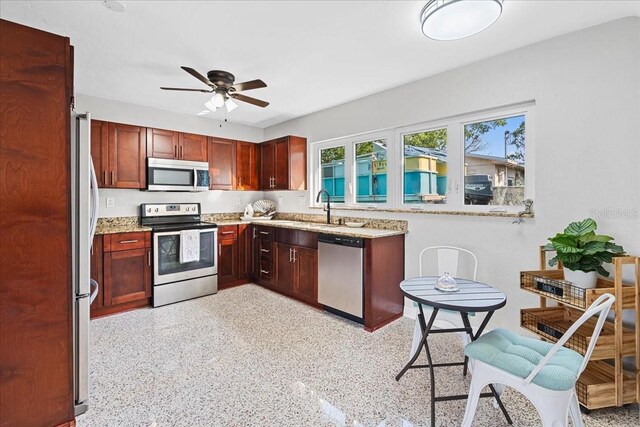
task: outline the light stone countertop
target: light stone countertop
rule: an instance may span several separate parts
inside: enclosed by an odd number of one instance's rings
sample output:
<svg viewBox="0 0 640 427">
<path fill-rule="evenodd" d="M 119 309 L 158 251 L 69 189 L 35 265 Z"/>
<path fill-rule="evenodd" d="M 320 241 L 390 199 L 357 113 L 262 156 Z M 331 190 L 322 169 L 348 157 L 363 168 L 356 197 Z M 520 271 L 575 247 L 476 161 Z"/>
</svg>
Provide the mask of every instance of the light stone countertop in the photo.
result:
<svg viewBox="0 0 640 427">
<path fill-rule="evenodd" d="M 289 220 L 254 220 L 250 221 L 236 220 L 215 221 L 218 226 L 246 224 L 255 224 L 274 227 L 308 231 L 346 236 L 360 238 L 379 238 L 406 234 L 407 230 L 395 230 L 368 228 L 367 227 L 357 228 L 353 228 L 345 226 L 329 225 L 321 223 Z"/>
</svg>

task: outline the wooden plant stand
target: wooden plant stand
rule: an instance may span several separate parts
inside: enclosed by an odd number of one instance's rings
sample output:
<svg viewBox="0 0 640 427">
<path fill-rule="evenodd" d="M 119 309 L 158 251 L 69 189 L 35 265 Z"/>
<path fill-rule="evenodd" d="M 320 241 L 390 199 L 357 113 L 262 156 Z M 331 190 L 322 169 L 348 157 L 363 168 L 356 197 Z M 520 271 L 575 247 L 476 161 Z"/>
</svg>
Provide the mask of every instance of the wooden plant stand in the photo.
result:
<svg viewBox="0 0 640 427">
<path fill-rule="evenodd" d="M 540 271 L 524 271 L 520 272 L 521 288 L 540 296 L 540 307 L 521 309 L 521 326 L 546 340 L 553 342 L 558 340 L 592 302 L 604 293 L 612 293 L 616 298 L 610 317 L 605 324 L 586 368 L 576 383 L 576 391 L 581 405 L 588 410 L 619 406 L 640 401 L 640 336 L 640 324 L 638 317 L 640 310 L 640 258 L 635 256 L 620 256 L 613 259 L 614 270 L 613 279 L 599 277 L 596 287 L 591 289 L 583 289 L 565 281 L 561 262 L 556 269 L 547 269 L 547 251 L 541 246 L 540 251 Z M 584 355 L 589 343 L 597 319 L 591 319 L 580 328 L 564 346 Z M 634 311 L 636 322 L 635 330 L 622 326 L 622 310 Z M 622 267 L 629 264 L 634 265 L 635 278 L 633 283 L 622 283 Z M 636 363 L 635 372 L 623 369 L 623 357 L 635 357 Z"/>
</svg>

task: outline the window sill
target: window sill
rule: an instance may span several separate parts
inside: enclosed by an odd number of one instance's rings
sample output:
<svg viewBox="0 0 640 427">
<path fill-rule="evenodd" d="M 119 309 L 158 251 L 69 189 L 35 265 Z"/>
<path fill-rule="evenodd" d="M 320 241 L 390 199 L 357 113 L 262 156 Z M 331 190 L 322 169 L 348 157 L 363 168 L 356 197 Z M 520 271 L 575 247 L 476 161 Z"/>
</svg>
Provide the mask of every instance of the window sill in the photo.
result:
<svg viewBox="0 0 640 427">
<path fill-rule="evenodd" d="M 373 212 L 404 213 L 415 214 L 438 215 L 472 216 L 492 217 L 520 218 L 534 218 L 534 213 L 520 215 L 516 212 L 511 211 L 501 212 L 461 210 L 446 210 L 424 209 L 390 208 L 345 207 L 333 205 L 331 207 L 331 211 L 350 211 Z M 323 207 L 311 206 L 310 209 L 318 210 L 322 210 Z"/>
</svg>

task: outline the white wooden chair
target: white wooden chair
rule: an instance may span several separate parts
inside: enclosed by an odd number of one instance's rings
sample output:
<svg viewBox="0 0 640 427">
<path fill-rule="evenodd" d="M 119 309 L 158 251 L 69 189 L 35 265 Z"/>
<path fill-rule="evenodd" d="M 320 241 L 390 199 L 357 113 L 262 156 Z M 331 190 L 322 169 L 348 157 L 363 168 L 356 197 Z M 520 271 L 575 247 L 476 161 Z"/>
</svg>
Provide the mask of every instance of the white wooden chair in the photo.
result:
<svg viewBox="0 0 640 427">
<path fill-rule="evenodd" d="M 493 330 L 465 347 L 465 354 L 475 362 L 465 415 L 462 423 L 462 427 L 471 427 L 481 390 L 489 384 L 500 383 L 517 390 L 530 400 L 539 412 L 544 427 L 558 427 L 567 425 L 569 415 L 575 427 L 583 427 L 578 400 L 575 390 L 575 383 L 585 368 L 597 341 L 606 318 L 615 299 L 612 294 L 604 294 L 597 299 L 554 345 L 532 338 L 528 338 L 500 329 Z M 599 316 L 584 357 L 574 351 L 563 346 L 582 324 L 596 314 Z"/>
<path fill-rule="evenodd" d="M 440 276 L 447 272 L 453 277 L 459 277 L 459 273 L 464 272 L 468 279 L 476 280 L 478 259 L 471 251 L 461 248 L 450 246 L 431 246 L 423 249 L 419 255 L 419 275 L 434 274 L 434 269 L 426 273 L 424 266 L 424 262 L 425 256 L 432 256 L 431 260 L 435 262 L 435 273 Z M 451 312 L 444 310 L 440 310 L 433 327 L 442 327 L 442 323 L 448 324 L 447 327 L 458 328 L 464 327 L 460 314 L 457 312 Z M 422 332 L 418 319 L 416 319 L 413 336 L 412 346 L 410 352 L 410 359 L 414 355 L 418 348 L 422 336 Z M 423 305 L 425 319 L 429 319 L 433 308 Z M 470 339 L 466 333 L 459 333 L 465 345 L 469 343 Z M 467 264 L 463 266 L 463 257 Z"/>
</svg>

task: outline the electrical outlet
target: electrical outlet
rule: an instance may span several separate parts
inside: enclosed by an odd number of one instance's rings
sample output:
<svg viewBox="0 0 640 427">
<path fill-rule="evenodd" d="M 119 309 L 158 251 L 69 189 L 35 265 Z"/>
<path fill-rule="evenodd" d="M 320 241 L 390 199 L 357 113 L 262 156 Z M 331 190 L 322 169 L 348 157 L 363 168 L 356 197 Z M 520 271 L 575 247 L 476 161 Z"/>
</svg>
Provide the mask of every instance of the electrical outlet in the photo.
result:
<svg viewBox="0 0 640 427">
<path fill-rule="evenodd" d="M 282 196 L 278 196 L 278 206 L 282 207 L 281 206 L 283 205 L 283 198 Z"/>
<path fill-rule="evenodd" d="M 115 198 L 111 197 L 107 197 L 106 200 L 106 207 L 109 208 L 114 208 L 115 206 Z"/>
<path fill-rule="evenodd" d="M 242 204 L 241 198 L 238 197 L 235 199 L 235 203 L 237 207 L 241 206 Z"/>
</svg>

